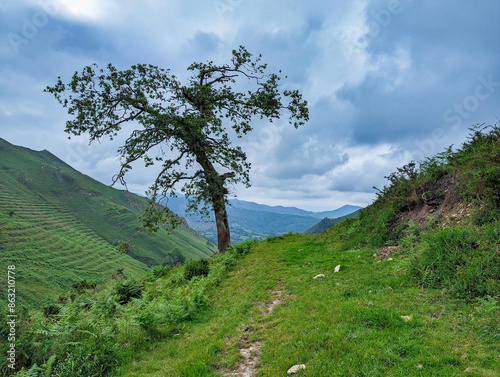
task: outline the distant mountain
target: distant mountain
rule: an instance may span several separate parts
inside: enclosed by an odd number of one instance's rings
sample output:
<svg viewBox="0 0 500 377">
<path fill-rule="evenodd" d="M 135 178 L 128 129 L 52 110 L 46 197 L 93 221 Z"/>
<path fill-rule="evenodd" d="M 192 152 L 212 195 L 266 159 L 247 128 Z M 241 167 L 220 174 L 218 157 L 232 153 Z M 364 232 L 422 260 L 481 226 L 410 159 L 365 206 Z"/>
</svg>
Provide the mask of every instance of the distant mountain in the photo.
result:
<svg viewBox="0 0 500 377">
<path fill-rule="evenodd" d="M 47 151 L 39 152 L 15 146 L 0 138 L 0 266 L 15 265 L 19 280 L 19 304 L 30 304 L 43 298 L 67 290 L 71 285 L 84 279 L 98 283 L 109 279 L 116 270 L 123 268 L 126 275 L 133 275 L 154 265 L 174 264 L 184 259 L 196 259 L 210 255 L 215 249 L 215 245 L 184 225 L 169 234 L 164 229 L 150 237 L 144 232 L 138 220 L 147 203 L 147 199 L 127 192 L 111 188 L 77 171 Z M 4 280 L 0 280 L 1 295 L 6 292 Z M 122 245 L 120 254 L 117 245 Z"/>
<path fill-rule="evenodd" d="M 359 210 L 356 211 L 347 215 L 336 218 L 325 218 L 323 219 L 318 223 L 312 227 L 306 230 L 304 233 L 309 235 L 314 234 L 319 234 L 348 218 L 354 218 L 358 216 Z"/>
<path fill-rule="evenodd" d="M 322 219 L 327 218 L 333 219 L 343 217 L 351 214 L 362 209 L 362 207 L 349 205 L 345 205 L 333 211 L 329 211 L 319 212 L 315 213 L 315 217 Z"/>
<path fill-rule="evenodd" d="M 342 217 L 350 214 L 360 209 L 362 207 L 347 205 L 333 211 L 315 212 L 308 211 L 293 207 L 271 206 L 235 199 L 229 199 L 231 205 L 227 207 L 231 234 L 232 243 L 237 243 L 247 239 L 262 239 L 289 232 L 303 232 L 317 224 L 318 220 L 328 217 Z M 186 213 L 186 199 L 182 196 L 163 201 L 172 211 L 185 218 L 190 226 L 204 236 L 215 241 L 217 237 L 216 230 L 212 214 L 208 221 L 202 219 L 198 216 Z"/>
<path fill-rule="evenodd" d="M 346 205 L 335 210 L 330 211 L 316 212 L 308 211 L 294 207 L 275 206 L 271 206 L 235 199 L 228 200 L 234 208 L 242 208 L 250 210 L 283 214 L 314 217 L 318 219 L 322 219 L 326 217 L 335 218 L 344 216 L 363 208 L 358 206 Z"/>
</svg>

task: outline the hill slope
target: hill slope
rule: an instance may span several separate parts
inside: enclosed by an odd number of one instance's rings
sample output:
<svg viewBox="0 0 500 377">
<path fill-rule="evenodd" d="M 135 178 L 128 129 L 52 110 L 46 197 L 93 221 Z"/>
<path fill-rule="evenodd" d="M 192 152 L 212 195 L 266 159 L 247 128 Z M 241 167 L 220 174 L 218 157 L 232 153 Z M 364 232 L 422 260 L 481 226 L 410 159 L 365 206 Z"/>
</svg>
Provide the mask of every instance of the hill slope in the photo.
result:
<svg viewBox="0 0 500 377">
<path fill-rule="evenodd" d="M 340 231 L 331 234 L 318 236 L 290 235 L 260 243 L 240 262 L 216 290 L 210 294 L 210 307 L 202 311 L 175 333 L 140 354 L 120 370 L 119 376 L 135 377 L 168 375 L 173 377 L 190 376 L 218 377 L 227 376 L 286 376 L 288 369 L 297 364 L 304 364 L 307 368 L 295 375 L 315 377 L 336 376 L 429 376 L 452 377 L 465 375 L 495 376 L 500 374 L 499 353 L 498 308 L 491 311 L 495 301 L 484 300 L 473 306 L 454 299 L 439 289 L 422 289 L 409 280 L 405 271 L 409 261 L 404 255 L 398 254 L 379 263 L 380 257 L 372 256 L 377 249 L 343 250 Z M 336 265 L 342 265 L 339 273 L 334 272 Z"/>
<path fill-rule="evenodd" d="M 215 249 L 185 226 L 174 230 L 172 236 L 163 231 L 150 237 L 142 232 L 137 219 L 146 204 L 146 200 L 130 193 L 110 188 L 78 172 L 47 151 L 38 152 L 12 145 L 0 138 L 0 264 L 5 265 L 15 264 L 19 272 L 19 278 L 26 282 L 19 290 L 19 304 L 28 304 L 68 289 L 72 284 L 84 279 L 94 282 L 104 282 L 118 269 L 124 268 L 125 274 L 136 274 L 153 265 L 165 264 L 171 261 L 168 253 L 181 251 L 185 258 L 194 259 L 210 255 Z M 116 247 L 120 241 L 126 242 L 128 255 L 118 253 Z M 5 282 L 1 281 L 0 288 L 5 294 Z"/>
<path fill-rule="evenodd" d="M 350 218 L 354 218 L 358 216 L 359 212 L 359 210 L 347 215 L 336 218 L 328 218 L 326 217 L 323 219 L 318 223 L 312 227 L 306 230 L 304 233 L 309 235 L 314 234 L 319 234 L 325 231 L 330 228 L 346 219 Z"/>
</svg>

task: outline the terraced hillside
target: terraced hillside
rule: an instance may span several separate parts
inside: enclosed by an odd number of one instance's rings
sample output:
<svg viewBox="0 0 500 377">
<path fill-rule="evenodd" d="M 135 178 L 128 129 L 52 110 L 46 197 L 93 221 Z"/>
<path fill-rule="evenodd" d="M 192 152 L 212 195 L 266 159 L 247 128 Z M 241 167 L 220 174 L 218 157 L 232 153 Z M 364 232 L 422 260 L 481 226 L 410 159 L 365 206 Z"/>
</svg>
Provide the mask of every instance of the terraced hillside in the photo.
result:
<svg viewBox="0 0 500 377">
<path fill-rule="evenodd" d="M 168 234 L 164 230 L 150 237 L 144 233 L 137 219 L 146 204 L 146 200 L 133 194 L 108 187 L 78 172 L 48 152 L 37 152 L 14 146 L 0 139 L 0 266 L 16 265 L 18 282 L 17 297 L 19 305 L 35 303 L 39 305 L 66 290 L 73 284 L 84 279 L 91 282 L 105 282 L 118 269 L 123 268 L 125 275 L 132 275 L 145 270 L 150 266 L 175 262 L 169 254 L 182 254 L 184 259 L 197 259 L 211 254 L 214 249 L 212 244 L 186 227 L 181 227 Z M 118 252 L 116 246 L 120 243 L 125 246 L 126 254 Z M 3 295 L 5 282 L 1 280 L 0 289 Z"/>
</svg>

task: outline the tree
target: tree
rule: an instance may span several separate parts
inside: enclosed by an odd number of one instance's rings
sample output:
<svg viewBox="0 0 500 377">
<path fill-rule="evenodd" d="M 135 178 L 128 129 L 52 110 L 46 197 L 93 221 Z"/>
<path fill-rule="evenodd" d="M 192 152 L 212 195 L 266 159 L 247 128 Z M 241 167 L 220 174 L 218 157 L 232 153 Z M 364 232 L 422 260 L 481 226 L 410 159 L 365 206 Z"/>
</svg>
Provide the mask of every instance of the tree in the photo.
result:
<svg viewBox="0 0 500 377">
<path fill-rule="evenodd" d="M 143 160 L 146 166 L 161 164 L 161 170 L 149 190 L 150 203 L 142 217 L 143 223 L 151 232 L 157 230 L 160 223 L 175 226 L 174 216 L 157 203 L 160 197 L 175 196 L 175 190 L 181 185 L 181 190 L 188 199 L 188 209 L 206 215 L 210 204 L 215 214 L 218 237 L 218 251 L 222 253 L 230 246 L 230 235 L 226 208 L 229 184 L 240 182 L 249 187 L 249 173 L 250 165 L 243 150 L 234 144 L 229 133 L 229 126 L 239 139 L 252 130 L 251 120 L 256 116 L 272 121 L 281 117 L 283 111 L 289 112 L 289 123 L 298 128 L 309 119 L 307 104 L 298 90 L 281 90 L 279 83 L 282 78 L 281 73 L 267 73 L 267 64 L 261 64 L 261 55 L 255 58 L 241 45 L 238 50 L 232 50 L 231 64 L 217 65 L 212 62 L 194 63 L 187 68 L 191 75 L 184 86 L 169 70 L 146 64 L 137 64 L 126 70 L 119 70 L 110 64 L 103 70 L 94 64 L 73 75 L 71 82 L 65 85 L 59 76 L 57 84 L 46 88 L 45 92 L 51 93 L 74 118 L 66 122 L 65 132 L 75 135 L 88 134 L 91 143 L 105 136 L 113 139 L 127 122 L 137 126 L 119 149 L 121 169 L 113 179 L 113 184 L 119 181 L 125 185 L 124 177 L 135 161 Z M 237 86 L 247 88 L 237 91 Z"/>
</svg>

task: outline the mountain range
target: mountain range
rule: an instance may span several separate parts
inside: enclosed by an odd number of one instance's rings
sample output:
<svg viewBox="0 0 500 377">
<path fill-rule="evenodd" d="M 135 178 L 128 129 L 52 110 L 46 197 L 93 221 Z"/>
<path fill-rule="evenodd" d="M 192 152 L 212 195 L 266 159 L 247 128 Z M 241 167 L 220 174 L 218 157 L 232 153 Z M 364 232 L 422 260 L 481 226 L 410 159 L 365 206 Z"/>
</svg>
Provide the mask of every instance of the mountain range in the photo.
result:
<svg viewBox="0 0 500 377">
<path fill-rule="evenodd" d="M 346 216 L 351 215 L 362 208 L 358 206 L 346 205 L 335 210 L 316 212 L 308 211 L 294 207 L 272 206 L 234 199 L 230 199 L 227 208 L 232 242 L 237 243 L 249 239 L 262 239 L 290 232 L 304 232 L 318 224 L 320 220 L 327 218 L 332 219 L 342 219 Z M 213 216 L 207 219 L 203 219 L 198 215 L 186 213 L 187 201 L 183 196 L 179 196 L 163 201 L 170 209 L 187 220 L 189 226 L 205 237 L 215 241 L 217 236 Z"/>
</svg>

